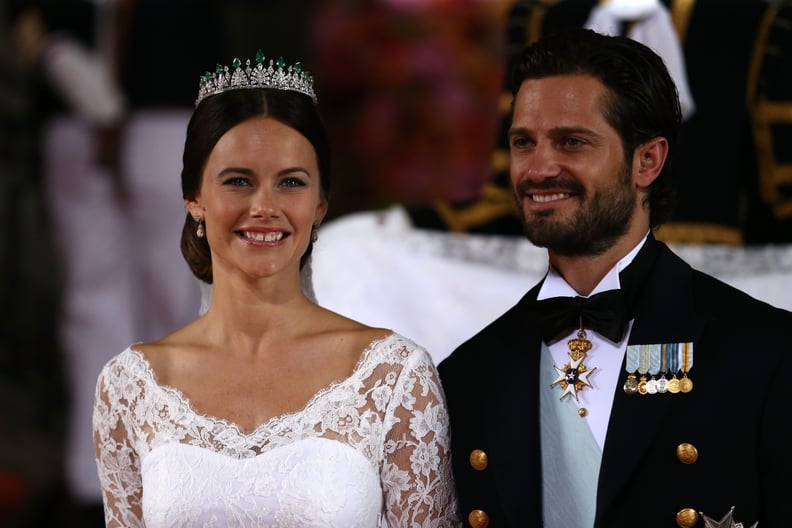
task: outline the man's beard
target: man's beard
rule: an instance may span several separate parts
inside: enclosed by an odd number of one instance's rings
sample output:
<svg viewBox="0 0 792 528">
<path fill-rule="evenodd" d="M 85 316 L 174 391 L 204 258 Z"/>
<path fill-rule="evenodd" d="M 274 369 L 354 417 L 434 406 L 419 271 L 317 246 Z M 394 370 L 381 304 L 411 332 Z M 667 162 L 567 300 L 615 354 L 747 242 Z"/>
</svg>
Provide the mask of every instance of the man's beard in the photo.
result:
<svg viewBox="0 0 792 528">
<path fill-rule="evenodd" d="M 607 252 L 628 230 L 635 208 L 635 192 L 631 187 L 631 176 L 629 164 L 624 164 L 619 178 L 612 186 L 594 190 L 590 196 L 577 181 L 572 180 L 564 181 L 560 186 L 557 180 L 552 183 L 553 189 L 566 188 L 575 191 L 580 207 L 573 218 L 566 220 L 556 220 L 551 218 L 555 211 L 533 213 L 531 218 L 527 219 L 521 203 L 524 193 L 520 193 L 518 200 L 518 208 L 523 221 L 524 232 L 529 240 L 538 247 L 545 247 L 559 255 L 568 256 L 595 256 Z M 531 186 L 532 190 L 540 186 Z"/>
</svg>

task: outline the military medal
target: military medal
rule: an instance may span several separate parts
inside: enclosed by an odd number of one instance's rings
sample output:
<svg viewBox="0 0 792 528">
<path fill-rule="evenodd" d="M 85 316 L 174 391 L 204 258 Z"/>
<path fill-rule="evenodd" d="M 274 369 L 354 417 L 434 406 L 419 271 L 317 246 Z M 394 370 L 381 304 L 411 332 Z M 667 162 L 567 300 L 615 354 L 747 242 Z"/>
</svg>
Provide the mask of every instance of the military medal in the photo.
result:
<svg viewBox="0 0 792 528">
<path fill-rule="evenodd" d="M 668 387 L 667 385 L 668 381 L 665 377 L 664 371 L 661 375 L 660 379 L 657 380 L 657 393 L 662 394 L 666 393 L 668 391 Z"/>
<path fill-rule="evenodd" d="M 638 393 L 642 395 L 647 394 L 647 380 L 646 375 L 649 369 L 649 349 L 648 345 L 639 345 L 639 364 L 638 371 L 641 375 L 638 384 Z"/>
<path fill-rule="evenodd" d="M 554 365 L 558 377 L 551 383 L 551 387 L 559 384 L 563 390 L 560 400 L 571 394 L 578 402 L 578 392 L 585 387 L 593 387 L 588 378 L 596 369 L 596 367 L 590 369 L 582 362 L 585 360 L 587 353 L 591 348 L 592 344 L 588 339 L 581 320 L 581 326 L 576 338 L 568 341 L 569 353 L 570 361 L 561 369 Z"/>
<path fill-rule="evenodd" d="M 688 374 L 693 365 L 693 342 L 674 343 L 627 346 L 625 368 L 628 374 L 622 389 L 628 394 L 642 394 L 687 393 L 693 390 L 693 383 Z M 670 375 L 672 379 L 667 379 L 665 375 Z M 681 378 L 677 376 L 681 371 Z M 660 377 L 656 379 L 658 373 Z"/>
<path fill-rule="evenodd" d="M 683 376 L 679 382 L 680 392 L 687 393 L 693 390 L 693 382 L 688 376 L 688 371 L 693 367 L 693 343 L 682 343 L 682 350 L 681 354 L 682 358 L 682 370 Z"/>
<path fill-rule="evenodd" d="M 623 389 L 626 394 L 630 395 L 635 394 L 638 390 L 638 381 L 634 373 L 630 373 L 628 377 L 624 384 Z"/>
<path fill-rule="evenodd" d="M 638 381 L 635 373 L 638 369 L 639 365 L 639 350 L 637 346 L 628 346 L 626 351 L 625 370 L 627 371 L 628 375 L 623 386 L 624 392 L 629 395 L 636 394 L 638 390 Z"/>
<path fill-rule="evenodd" d="M 658 393 L 662 394 L 666 393 L 668 389 L 667 385 L 667 381 L 665 375 L 667 368 L 665 350 L 666 345 L 657 345 L 661 363 L 660 368 L 661 377 L 657 382 L 657 389 Z"/>
<path fill-rule="evenodd" d="M 656 394 L 658 391 L 658 381 L 654 378 L 659 372 L 661 363 L 660 359 L 661 351 L 660 345 L 654 344 L 652 345 L 648 345 L 649 349 L 649 374 L 651 375 L 651 379 L 646 383 L 646 390 L 648 394 Z"/>
<path fill-rule="evenodd" d="M 672 378 L 669 380 L 667 385 L 668 391 L 675 394 L 680 392 L 679 381 L 676 374 L 679 370 L 678 345 L 677 343 L 670 343 L 663 345 L 664 350 L 664 354 L 666 357 L 666 363 L 668 370 L 672 375 Z"/>
</svg>

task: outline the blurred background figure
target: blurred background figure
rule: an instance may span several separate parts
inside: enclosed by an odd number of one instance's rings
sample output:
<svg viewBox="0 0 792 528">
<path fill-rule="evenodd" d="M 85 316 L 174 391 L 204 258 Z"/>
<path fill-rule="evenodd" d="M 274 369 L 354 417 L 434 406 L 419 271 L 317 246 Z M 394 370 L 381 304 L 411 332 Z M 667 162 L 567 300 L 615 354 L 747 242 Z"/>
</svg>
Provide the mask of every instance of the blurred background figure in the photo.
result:
<svg viewBox="0 0 792 528">
<path fill-rule="evenodd" d="M 31 96 L 31 77 L 13 52 L 11 26 L 6 4 L 0 2 L 0 403 L 0 526 L 46 526 L 48 517 L 44 511 L 58 507 L 62 479 L 62 449 L 65 427 L 63 382 L 61 352 L 56 334 L 56 323 L 60 285 L 59 270 L 52 266 L 55 254 L 48 211 L 37 169 L 38 139 L 34 118 L 34 102 Z"/>
<path fill-rule="evenodd" d="M 211 29 L 211 11 L 199 10 L 197 27 L 179 24 L 187 2 L 94 2 L 75 0 L 59 2 L 12 0 L 16 54 L 33 74 L 36 82 L 36 117 L 39 123 L 39 168 L 57 255 L 47 263 L 62 276 L 57 327 L 68 397 L 64 466 L 64 505 L 61 515 L 80 527 L 104 525 L 90 426 L 95 384 L 101 365 L 130 342 L 149 339 L 193 318 L 199 301 L 197 284 L 185 267 L 178 249 L 182 215 L 173 205 L 182 202 L 178 180 L 181 164 L 180 153 L 192 101 L 182 95 L 194 92 L 193 66 L 187 63 L 190 80 L 180 73 L 193 52 L 202 45 L 214 52 L 216 46 Z"/>
</svg>

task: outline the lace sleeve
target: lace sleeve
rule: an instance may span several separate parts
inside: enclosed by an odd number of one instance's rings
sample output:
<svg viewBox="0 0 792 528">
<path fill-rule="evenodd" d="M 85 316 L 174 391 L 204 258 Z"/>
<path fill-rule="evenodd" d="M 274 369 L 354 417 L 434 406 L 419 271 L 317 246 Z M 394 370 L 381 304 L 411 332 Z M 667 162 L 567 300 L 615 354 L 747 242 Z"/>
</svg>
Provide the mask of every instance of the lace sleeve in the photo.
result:
<svg viewBox="0 0 792 528">
<path fill-rule="evenodd" d="M 123 394 L 121 388 L 125 384 L 119 383 L 117 370 L 121 368 L 111 362 L 100 375 L 97 385 L 93 414 L 93 427 L 97 466 L 103 496 L 106 527 L 144 527 L 141 507 L 142 487 L 139 458 L 129 435 L 130 431 L 125 420 L 131 415 L 129 394 Z"/>
<path fill-rule="evenodd" d="M 423 349 L 418 348 L 410 353 L 395 387 L 389 415 L 389 424 L 385 444 L 385 458 L 381 472 L 387 521 L 390 528 L 405 527 L 441 528 L 461 526 L 457 513 L 456 499 L 450 461 L 449 419 L 444 396 L 437 372 L 428 355 Z"/>
</svg>

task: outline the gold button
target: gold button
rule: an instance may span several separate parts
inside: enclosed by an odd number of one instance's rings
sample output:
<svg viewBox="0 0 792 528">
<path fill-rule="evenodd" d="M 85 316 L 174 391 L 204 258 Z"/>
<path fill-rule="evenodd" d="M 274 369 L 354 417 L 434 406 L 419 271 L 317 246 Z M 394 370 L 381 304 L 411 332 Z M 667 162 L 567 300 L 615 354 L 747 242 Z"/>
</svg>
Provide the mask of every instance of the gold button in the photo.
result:
<svg viewBox="0 0 792 528">
<path fill-rule="evenodd" d="M 698 458 L 698 452 L 696 447 L 689 443 L 681 443 L 676 449 L 676 455 L 679 461 L 685 464 L 692 464 L 696 462 Z"/>
<path fill-rule="evenodd" d="M 487 454 L 483 451 L 479 449 L 474 449 L 470 454 L 469 459 L 471 466 L 475 469 L 479 471 L 483 471 L 488 465 L 488 458 Z"/>
<path fill-rule="evenodd" d="M 489 518 L 487 514 L 482 510 L 474 510 L 470 512 L 468 517 L 468 521 L 472 528 L 487 528 L 489 524 Z"/>
<path fill-rule="evenodd" d="M 695 510 L 689 508 L 685 508 L 676 513 L 676 522 L 679 527 L 684 528 L 692 528 L 697 523 L 698 519 L 698 515 Z"/>
<path fill-rule="evenodd" d="M 580 407 L 582 408 L 578 409 L 578 413 L 580 417 L 584 417 L 587 416 L 588 412 L 586 408 L 584 407 Z"/>
</svg>

